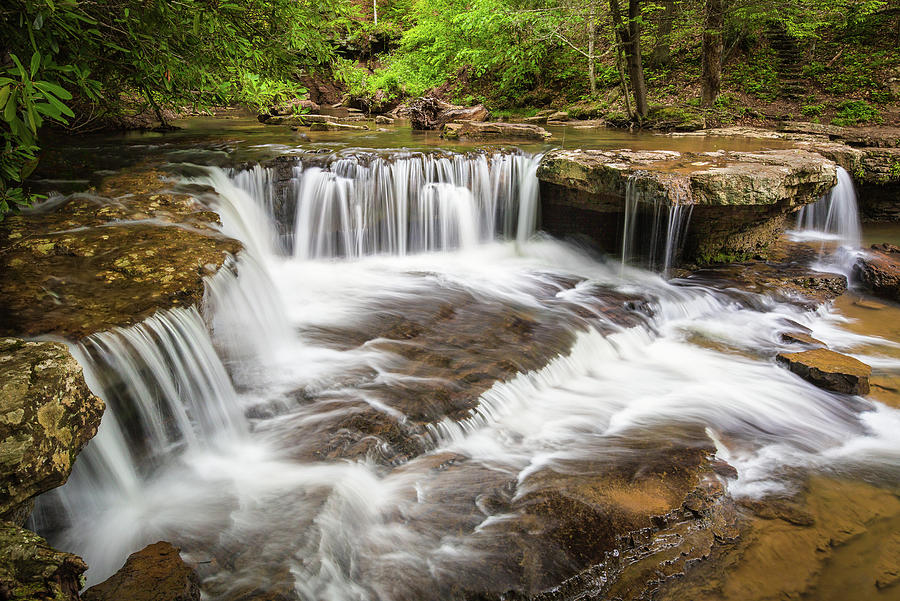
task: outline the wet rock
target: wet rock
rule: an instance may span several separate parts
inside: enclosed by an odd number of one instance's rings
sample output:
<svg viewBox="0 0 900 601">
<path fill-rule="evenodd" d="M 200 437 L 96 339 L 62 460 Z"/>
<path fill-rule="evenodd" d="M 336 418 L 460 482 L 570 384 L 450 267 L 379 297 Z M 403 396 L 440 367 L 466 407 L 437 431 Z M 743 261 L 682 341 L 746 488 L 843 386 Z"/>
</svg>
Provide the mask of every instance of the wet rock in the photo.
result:
<svg viewBox="0 0 900 601">
<path fill-rule="evenodd" d="M 895 532 L 886 536 L 887 540 L 875 566 L 876 573 L 875 584 L 876 588 L 881 590 L 897 586 L 900 582 L 900 533 Z"/>
<path fill-rule="evenodd" d="M 807 347 L 826 347 L 825 343 L 814 338 L 805 332 L 799 331 L 793 331 L 791 332 L 786 332 L 781 334 L 782 341 L 787 343 L 794 344 L 803 345 Z"/>
<path fill-rule="evenodd" d="M 41 493 L 63 484 L 68 478 L 77 454 L 96 433 L 105 404 L 91 393 L 84 381 L 81 368 L 63 344 L 51 342 L 29 342 L 13 338 L 0 339 L 0 515 L 9 520 L 16 508 Z"/>
<path fill-rule="evenodd" d="M 900 301 L 900 247 L 889 244 L 877 244 L 872 246 L 871 251 L 860 258 L 854 266 L 854 275 L 877 296 L 891 300 Z"/>
<path fill-rule="evenodd" d="M 779 353 L 776 358 L 778 362 L 786 365 L 792 372 L 809 381 L 818 387 L 837 392 L 856 395 L 864 395 L 869 393 L 869 377 L 871 373 L 871 367 L 851 357 L 826 349 L 814 349 L 796 353 Z"/>
<path fill-rule="evenodd" d="M 793 150 L 741 152 L 681 153 L 672 151 L 588 150 L 558 150 L 545 155 L 537 171 L 541 183 L 542 225 L 553 234 L 583 234 L 611 253 L 622 249 L 621 233 L 627 192 L 637 204 L 637 214 L 655 214 L 658 206 L 692 205 L 690 221 L 683 244 L 684 261 L 699 263 L 726 262 L 748 258 L 763 252 L 786 228 L 789 214 L 798 206 L 817 200 L 836 184 L 836 165 L 812 152 Z"/>
<path fill-rule="evenodd" d="M 570 120 L 570 116 L 568 112 L 564 111 L 558 111 L 551 114 L 546 118 L 548 122 L 554 121 L 561 122 L 565 122 Z"/>
<path fill-rule="evenodd" d="M 712 287 L 728 293 L 739 291 L 769 295 L 783 302 L 788 302 L 812 309 L 824 302 L 839 297 L 847 289 L 847 280 L 844 275 L 817 271 L 803 264 L 761 261 L 746 261 L 709 267 L 695 271 L 683 279 L 672 281 L 677 285 L 700 285 Z"/>
<path fill-rule="evenodd" d="M 229 257 L 242 249 L 241 243 L 223 236 L 217 229 L 218 216 L 204 207 L 193 196 L 164 191 L 172 185 L 162 181 L 159 171 L 134 171 L 107 178 L 95 193 L 73 196 L 56 208 L 8 217 L 0 225 L 0 270 L 5 275 L 0 281 L 0 335 L 55 335 L 75 339 L 116 326 L 133 325 L 159 310 L 200 303 L 204 292 L 203 278 L 219 269 Z"/>
<path fill-rule="evenodd" d="M 470 107 L 464 107 L 448 103 L 433 97 L 420 97 L 410 102 L 407 108 L 407 115 L 411 122 L 413 129 L 422 130 L 439 130 L 444 124 L 456 121 L 469 121 L 478 122 L 486 120 L 490 114 L 482 104 Z"/>
<path fill-rule="evenodd" d="M 466 122 L 447 123 L 443 126 L 441 137 L 448 140 L 481 140 L 504 139 L 522 139 L 540 141 L 545 141 L 552 137 L 550 133 L 537 125 L 494 122 L 489 123 L 479 122 Z"/>
<path fill-rule="evenodd" d="M 375 123 L 381 125 L 390 125 L 395 123 L 395 119 L 384 115 L 378 115 L 375 119 Z"/>
<path fill-rule="evenodd" d="M 180 558 L 180 550 L 167 542 L 161 541 L 148 546 L 129 556 L 122 568 L 107 580 L 88 589 L 82 595 L 83 601 L 193 601 L 200 601 L 199 578 L 194 570 Z"/>
<path fill-rule="evenodd" d="M 88 567 L 82 559 L 74 555 L 58 551 L 49 546 L 44 539 L 34 533 L 5 522 L 0 522 L 0 599 L 28 601 L 78 601 L 82 575 Z"/>
<path fill-rule="evenodd" d="M 369 127 L 365 126 L 333 122 L 330 121 L 326 122 L 318 122 L 310 124 L 310 131 L 368 131 Z"/>
<path fill-rule="evenodd" d="M 349 114 L 344 116 L 317 114 L 301 114 L 297 115 L 271 116 L 266 116 L 263 122 L 268 125 L 309 126 L 316 123 L 335 123 L 348 124 L 357 123 L 365 120 L 365 116 L 360 114 Z"/>
</svg>

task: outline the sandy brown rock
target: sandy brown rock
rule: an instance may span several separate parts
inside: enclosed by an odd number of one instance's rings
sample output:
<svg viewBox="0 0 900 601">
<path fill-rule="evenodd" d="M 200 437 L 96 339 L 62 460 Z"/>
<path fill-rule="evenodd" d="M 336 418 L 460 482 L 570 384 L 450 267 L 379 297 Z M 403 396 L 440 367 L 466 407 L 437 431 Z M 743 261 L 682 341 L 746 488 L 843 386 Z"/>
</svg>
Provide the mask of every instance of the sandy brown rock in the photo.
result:
<svg viewBox="0 0 900 601">
<path fill-rule="evenodd" d="M 815 385 L 825 389 L 847 394 L 862 395 L 869 394 L 869 377 L 871 373 L 871 367 L 851 357 L 826 349 L 814 349 L 796 353 L 779 353 L 776 358 L 778 362 L 786 365 L 792 372 L 809 381 Z"/>
<path fill-rule="evenodd" d="M 368 126 L 357 125 L 346 123 L 338 123 L 330 121 L 324 122 L 315 122 L 310 125 L 310 131 L 368 131 Z"/>
<path fill-rule="evenodd" d="M 146 547 L 130 556 L 122 568 L 107 580 L 86 590 L 81 597 L 83 601 L 199 601 L 200 597 L 199 579 L 194 569 L 184 562 L 179 555 L 180 550 L 169 543 L 161 541 Z"/>
<path fill-rule="evenodd" d="M 204 291 L 203 277 L 217 271 L 230 256 L 243 248 L 237 241 L 224 237 L 215 228 L 219 218 L 188 195 L 167 192 L 158 172 L 137 171 L 108 178 L 95 195 L 77 195 L 50 212 L 8 216 L 0 225 L 0 296 L 0 335 L 27 335 L 53 334 L 74 339 L 116 326 L 135 324 L 158 310 L 199 303 Z"/>
<path fill-rule="evenodd" d="M 889 244 L 877 244 L 872 246 L 871 251 L 858 260 L 854 267 L 854 275 L 877 296 L 891 300 L 900 301 L 900 247 Z"/>
<path fill-rule="evenodd" d="M 539 141 L 545 141 L 552 137 L 550 133 L 537 125 L 496 122 L 485 123 L 485 122 L 464 121 L 460 122 L 448 123 L 443 126 L 441 137 L 448 140 L 482 140 L 505 139 L 521 139 Z"/>
<path fill-rule="evenodd" d="M 64 344 L 49 342 L 27 342 L 20 339 L 0 338 L 0 517 L 7 514 L 36 495 L 61 485 L 67 480 L 78 452 L 97 432 L 105 403 L 91 393 L 84 381 L 81 367 L 70 354 Z"/>
<path fill-rule="evenodd" d="M 22 601 L 78 601 L 79 597 L 78 592 L 81 587 L 81 576 L 88 568 L 81 558 L 71 554 L 58 551 L 50 547 L 42 537 L 7 522 L 0 522 L 0 599 Z"/>
</svg>

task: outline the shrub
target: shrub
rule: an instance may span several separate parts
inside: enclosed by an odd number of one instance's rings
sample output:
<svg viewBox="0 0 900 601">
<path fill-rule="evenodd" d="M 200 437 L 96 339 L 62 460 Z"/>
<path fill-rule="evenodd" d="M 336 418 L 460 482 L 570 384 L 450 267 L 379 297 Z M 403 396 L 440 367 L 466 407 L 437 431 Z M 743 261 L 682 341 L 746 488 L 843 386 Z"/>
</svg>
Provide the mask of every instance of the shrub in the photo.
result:
<svg viewBox="0 0 900 601">
<path fill-rule="evenodd" d="M 840 103 L 837 107 L 837 113 L 831 124 L 842 126 L 854 126 L 869 123 L 879 123 L 883 120 L 878 109 L 872 106 L 864 100 L 848 100 Z"/>
</svg>

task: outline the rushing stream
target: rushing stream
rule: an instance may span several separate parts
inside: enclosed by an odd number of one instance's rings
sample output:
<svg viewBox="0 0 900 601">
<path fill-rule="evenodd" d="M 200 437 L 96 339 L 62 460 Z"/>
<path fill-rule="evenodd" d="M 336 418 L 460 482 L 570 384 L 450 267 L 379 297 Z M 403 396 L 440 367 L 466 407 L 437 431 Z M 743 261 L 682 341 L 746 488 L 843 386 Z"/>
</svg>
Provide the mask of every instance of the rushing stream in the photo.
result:
<svg viewBox="0 0 900 601">
<path fill-rule="evenodd" d="M 200 565 L 210 599 L 236 599 L 255 591 L 293 591 L 306 600 L 398 600 L 460 598 L 468 591 L 542 590 L 586 567 L 589 559 L 544 538 L 526 501 L 536 494 L 606 476 L 613 465 L 648 466 L 669 450 L 714 446 L 716 454 L 738 470 L 727 486 L 735 497 L 760 498 L 798 490 L 811 473 L 860 480 L 895 490 L 900 476 L 900 411 L 878 401 L 823 392 L 775 364 L 774 353 L 790 348 L 779 335 L 802 324 L 829 347 L 862 356 L 882 375 L 900 372 L 899 344 L 846 328 L 846 317 L 829 304 L 813 312 L 761 296 L 710 289 L 619 262 L 537 233 L 537 155 L 522 153 L 346 152 L 299 156 L 290 181 L 279 183 L 271 168 L 185 167 L 187 181 L 216 188 L 201 198 L 222 216 L 224 233 L 241 240 L 247 250 L 208 281 L 204 310 L 179 309 L 157 314 L 138 326 L 96 334 L 74 348 L 92 389 L 109 403 L 100 431 L 81 456 L 67 485 L 41 498 L 34 526 L 89 563 L 88 584 L 99 582 L 119 568 L 127 555 L 156 540 L 171 540 Z M 656 269 L 667 272 L 690 215 L 689 208 L 661 214 Z M 827 228 L 858 247 L 860 236 L 840 229 L 850 217 L 826 208 Z M 808 210 L 809 227 L 817 227 L 818 209 Z"/>
</svg>

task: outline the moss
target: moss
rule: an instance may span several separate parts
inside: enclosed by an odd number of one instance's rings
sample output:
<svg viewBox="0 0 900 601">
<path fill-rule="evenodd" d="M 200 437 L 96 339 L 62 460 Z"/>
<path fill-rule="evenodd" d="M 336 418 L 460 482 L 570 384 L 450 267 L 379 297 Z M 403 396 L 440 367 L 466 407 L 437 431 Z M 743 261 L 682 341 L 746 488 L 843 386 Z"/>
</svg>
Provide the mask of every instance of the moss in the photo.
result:
<svg viewBox="0 0 900 601">
<path fill-rule="evenodd" d="M 657 106 L 651 108 L 648 113 L 647 122 L 647 126 L 653 129 L 673 131 L 694 131 L 702 129 L 706 126 L 706 120 L 705 115 L 702 111 L 688 107 L 670 106 Z"/>
</svg>

